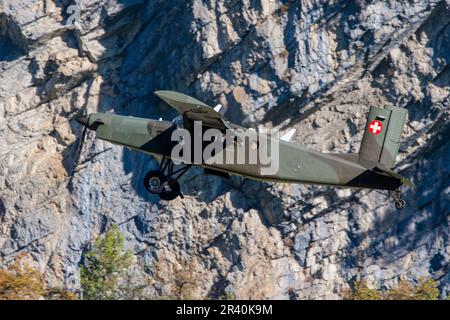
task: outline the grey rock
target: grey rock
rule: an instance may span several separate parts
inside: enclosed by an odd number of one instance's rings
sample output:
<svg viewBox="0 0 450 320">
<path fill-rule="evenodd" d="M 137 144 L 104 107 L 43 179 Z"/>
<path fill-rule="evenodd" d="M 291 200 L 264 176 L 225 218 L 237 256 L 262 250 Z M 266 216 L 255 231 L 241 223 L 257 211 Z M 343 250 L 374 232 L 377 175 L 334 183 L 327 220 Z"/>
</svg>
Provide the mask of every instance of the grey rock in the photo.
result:
<svg viewBox="0 0 450 320">
<path fill-rule="evenodd" d="M 366 278 L 379 288 L 390 288 L 402 277 L 415 280 L 424 275 L 437 279 L 444 294 L 449 293 L 449 166 L 450 44 L 450 15 L 446 2 L 433 0 L 385 2 L 337 1 L 303 1 L 285 5 L 278 1 L 252 0 L 240 1 L 117 0 L 111 1 L 87 0 L 66 1 L 2 0 L 0 10 L 0 266 L 22 252 L 29 252 L 42 268 L 50 284 L 79 288 L 78 267 L 85 246 L 112 224 L 118 224 L 132 250 L 151 273 L 156 263 L 165 266 L 167 286 L 174 280 L 169 271 L 181 260 L 194 261 L 198 297 L 219 296 L 231 291 L 239 298 L 289 298 L 289 291 L 299 298 L 338 299 L 356 277 Z M 299 129 L 295 139 L 318 150 L 333 152 L 358 152 L 368 107 L 394 104 L 408 109 L 410 115 L 396 169 L 413 180 L 418 187 L 406 191 L 407 209 L 398 213 L 390 202 L 376 192 L 318 187 L 275 185 L 207 177 L 195 168 L 182 180 L 185 199 L 167 203 L 145 193 L 141 182 L 146 172 L 157 165 L 151 158 L 87 137 L 77 169 L 74 165 L 81 127 L 72 119 L 83 110 L 170 119 L 176 114 L 151 94 L 159 88 L 186 92 L 212 105 L 220 103 L 227 107 L 227 118 L 244 125 Z M 66 26 L 68 6 L 75 4 L 80 8 L 80 19 L 75 26 Z"/>
</svg>

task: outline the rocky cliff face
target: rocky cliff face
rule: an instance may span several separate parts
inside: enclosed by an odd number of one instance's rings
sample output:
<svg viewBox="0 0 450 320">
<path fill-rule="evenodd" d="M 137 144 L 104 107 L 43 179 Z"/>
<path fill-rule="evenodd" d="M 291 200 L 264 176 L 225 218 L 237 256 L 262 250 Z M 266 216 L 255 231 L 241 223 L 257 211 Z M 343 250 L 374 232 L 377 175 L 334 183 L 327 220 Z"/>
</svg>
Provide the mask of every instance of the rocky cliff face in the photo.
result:
<svg viewBox="0 0 450 320">
<path fill-rule="evenodd" d="M 450 66 L 450 4 L 435 0 L 400 1 L 250 0 L 169 0 L 0 0 L 0 264 L 5 264 L 21 252 L 27 252 L 38 262 L 49 283 L 78 288 L 78 265 L 87 243 L 114 223 L 119 225 L 129 245 L 151 273 L 156 263 L 167 281 L 156 291 L 163 295 L 175 275 L 169 271 L 187 263 L 196 282 L 195 297 L 217 297 L 231 292 L 238 298 L 339 298 L 355 279 L 366 279 L 378 288 L 388 288 L 403 278 L 414 280 L 426 275 L 438 280 L 444 293 L 450 291 L 450 146 L 449 142 Z M 194 169 L 182 181 L 185 199 L 167 203 L 145 193 L 142 184 L 143 175 L 157 164 L 153 159 L 95 139 L 89 134 L 80 159 L 75 159 L 81 127 L 72 119 L 85 110 L 170 119 L 176 114 L 151 94 L 158 89 L 178 90 L 213 105 L 221 103 L 229 108 L 226 115 L 231 121 L 249 126 L 275 127 L 281 130 L 298 128 L 295 140 L 317 150 L 335 152 L 358 152 L 368 107 L 392 104 L 409 109 L 409 118 L 396 170 L 412 179 L 418 187 L 404 191 L 409 206 L 399 213 L 388 199 L 376 192 L 293 185 L 276 185 L 207 176 Z"/>
</svg>

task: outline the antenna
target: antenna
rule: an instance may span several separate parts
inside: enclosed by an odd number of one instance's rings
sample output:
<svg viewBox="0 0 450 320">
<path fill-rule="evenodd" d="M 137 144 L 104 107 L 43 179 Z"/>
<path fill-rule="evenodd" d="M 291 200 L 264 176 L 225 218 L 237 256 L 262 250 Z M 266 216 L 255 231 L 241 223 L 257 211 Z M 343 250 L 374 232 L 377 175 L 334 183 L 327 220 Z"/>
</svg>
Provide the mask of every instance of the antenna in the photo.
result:
<svg viewBox="0 0 450 320">
<path fill-rule="evenodd" d="M 224 110 L 223 105 L 219 104 L 213 109 L 217 112 L 222 115 L 225 113 L 225 108 Z"/>
<path fill-rule="evenodd" d="M 289 143 L 295 134 L 297 130 L 296 129 L 292 129 L 289 131 L 279 139 L 285 141 Z"/>
</svg>

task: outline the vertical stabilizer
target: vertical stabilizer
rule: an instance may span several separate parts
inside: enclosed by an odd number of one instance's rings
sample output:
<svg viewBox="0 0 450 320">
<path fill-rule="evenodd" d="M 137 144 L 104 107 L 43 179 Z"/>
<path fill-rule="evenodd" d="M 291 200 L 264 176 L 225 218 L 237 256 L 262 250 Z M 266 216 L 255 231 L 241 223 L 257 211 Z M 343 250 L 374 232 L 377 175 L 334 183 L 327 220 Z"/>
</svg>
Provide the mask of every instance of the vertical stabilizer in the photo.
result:
<svg viewBox="0 0 450 320">
<path fill-rule="evenodd" d="M 385 108 L 372 107 L 369 112 L 368 119 L 360 149 L 359 156 L 360 160 L 380 163 L 386 167 L 391 168 L 394 166 L 396 157 L 398 153 L 401 137 L 407 116 L 407 109 L 392 106 L 388 106 Z"/>
</svg>

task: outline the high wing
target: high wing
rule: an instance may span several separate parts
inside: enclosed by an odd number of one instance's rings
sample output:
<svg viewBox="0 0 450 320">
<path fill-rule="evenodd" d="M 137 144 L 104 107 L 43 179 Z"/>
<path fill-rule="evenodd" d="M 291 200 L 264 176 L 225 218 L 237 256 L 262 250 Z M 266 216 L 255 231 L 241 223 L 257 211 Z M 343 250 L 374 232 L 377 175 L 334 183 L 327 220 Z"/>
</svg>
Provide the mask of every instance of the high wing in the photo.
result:
<svg viewBox="0 0 450 320">
<path fill-rule="evenodd" d="M 184 116 L 193 121 L 202 121 L 204 125 L 222 130 L 224 130 L 230 127 L 229 123 L 225 120 L 220 112 L 220 108 L 213 108 L 198 100 L 184 94 L 172 91 L 157 91 L 154 93 Z"/>
</svg>

